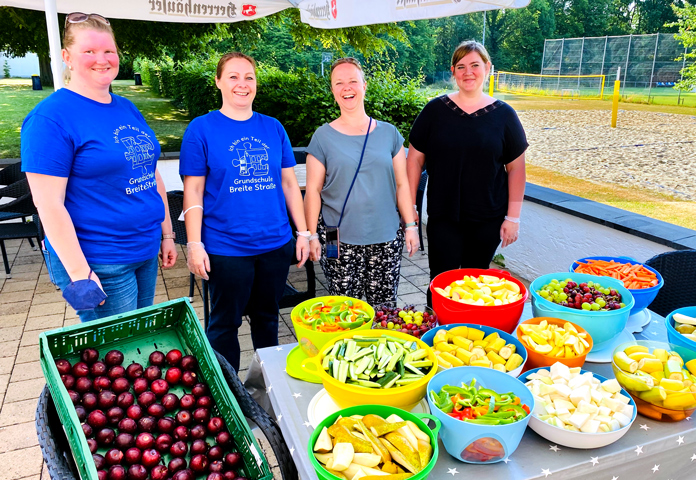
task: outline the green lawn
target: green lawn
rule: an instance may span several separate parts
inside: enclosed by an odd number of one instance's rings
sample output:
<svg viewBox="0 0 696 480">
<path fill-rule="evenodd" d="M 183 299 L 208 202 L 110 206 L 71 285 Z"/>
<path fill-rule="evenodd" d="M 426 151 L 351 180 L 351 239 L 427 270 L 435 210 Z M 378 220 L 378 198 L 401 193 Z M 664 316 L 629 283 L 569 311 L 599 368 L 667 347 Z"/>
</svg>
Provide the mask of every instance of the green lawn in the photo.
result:
<svg viewBox="0 0 696 480">
<path fill-rule="evenodd" d="M 142 86 L 134 86 L 132 80 L 116 80 L 113 85 L 113 92 L 131 100 L 138 107 L 145 117 L 149 125 L 155 132 L 163 151 L 179 151 L 183 134 L 190 120 L 185 111 L 178 109 L 167 99 L 157 97 L 152 94 L 148 87 Z M 2 113 L 0 117 L 0 158 L 20 158 L 20 130 L 23 119 L 38 103 L 52 93 L 53 89 L 46 88 L 41 91 L 32 91 L 30 79 L 1 79 L 0 84 L 0 109 Z"/>
</svg>

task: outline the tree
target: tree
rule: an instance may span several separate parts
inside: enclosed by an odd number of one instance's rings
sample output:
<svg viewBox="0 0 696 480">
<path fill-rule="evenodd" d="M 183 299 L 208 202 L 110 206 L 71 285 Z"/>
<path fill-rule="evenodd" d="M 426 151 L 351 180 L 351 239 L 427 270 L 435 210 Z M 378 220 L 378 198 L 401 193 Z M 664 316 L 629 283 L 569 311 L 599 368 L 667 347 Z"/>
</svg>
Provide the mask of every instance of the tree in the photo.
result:
<svg viewBox="0 0 696 480">
<path fill-rule="evenodd" d="M 681 70 L 682 80 L 675 85 L 674 89 L 681 89 L 689 91 L 696 89 L 696 6 L 685 2 L 683 7 L 674 6 L 673 10 L 678 20 L 668 26 L 673 27 L 677 27 L 679 33 L 674 37 L 681 41 L 686 48 L 691 49 L 686 55 L 687 62 L 690 58 L 693 62 Z"/>
<path fill-rule="evenodd" d="M 665 24 L 672 24 L 678 19 L 672 7 L 673 6 L 680 7 L 684 4 L 680 1 L 664 0 L 642 0 L 636 3 L 638 15 L 637 33 L 645 34 L 675 32 L 677 31 L 676 26 L 670 27 L 665 26 Z"/>
<path fill-rule="evenodd" d="M 508 68 L 515 72 L 538 73 L 541 69 L 543 47 L 545 39 L 552 37 L 555 27 L 555 20 L 553 10 L 546 0 L 531 0 L 529 6 L 523 9 L 513 10 L 507 13 L 510 17 L 509 29 L 516 33 L 508 37 L 504 43 L 505 55 L 509 62 Z"/>
</svg>

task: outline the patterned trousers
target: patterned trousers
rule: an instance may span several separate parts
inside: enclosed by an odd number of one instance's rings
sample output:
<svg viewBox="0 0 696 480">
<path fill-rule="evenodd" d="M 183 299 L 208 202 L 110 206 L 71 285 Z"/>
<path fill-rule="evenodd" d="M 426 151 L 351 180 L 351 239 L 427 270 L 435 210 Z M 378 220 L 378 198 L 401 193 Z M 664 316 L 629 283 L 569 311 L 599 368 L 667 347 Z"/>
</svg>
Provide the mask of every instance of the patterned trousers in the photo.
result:
<svg viewBox="0 0 696 480">
<path fill-rule="evenodd" d="M 402 254 L 404 243 L 404 234 L 400 227 L 396 233 L 396 238 L 390 242 L 367 245 L 355 245 L 340 243 L 339 259 L 326 259 L 326 232 L 324 223 L 320 216 L 317 231 L 322 248 L 320 263 L 328 284 L 328 288 L 330 295 L 348 296 L 360 299 L 364 296 L 367 302 L 374 306 L 387 303 L 396 304 Z"/>
</svg>

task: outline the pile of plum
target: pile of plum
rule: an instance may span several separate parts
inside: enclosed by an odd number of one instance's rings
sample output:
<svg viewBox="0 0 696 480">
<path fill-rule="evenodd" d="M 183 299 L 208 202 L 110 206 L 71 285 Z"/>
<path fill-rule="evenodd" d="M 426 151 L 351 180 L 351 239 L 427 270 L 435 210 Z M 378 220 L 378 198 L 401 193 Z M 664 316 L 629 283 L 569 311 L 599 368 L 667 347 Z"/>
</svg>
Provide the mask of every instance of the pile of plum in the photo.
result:
<svg viewBox="0 0 696 480">
<path fill-rule="evenodd" d="M 81 360 L 73 365 L 65 359 L 56 360 L 56 366 L 72 401 L 98 472 L 99 480 L 188 480 L 203 478 L 210 480 L 247 480 L 236 473 L 244 465 L 241 454 L 233 450 L 234 443 L 222 417 L 212 415 L 215 406 L 206 384 L 197 374 L 198 362 L 195 357 L 174 349 L 165 354 L 159 351 L 151 352 L 147 368 L 134 362 L 124 367 L 124 354 L 112 349 L 100 361 L 97 349 L 87 348 L 81 352 Z M 181 398 L 170 390 L 174 386 L 184 389 Z"/>
</svg>

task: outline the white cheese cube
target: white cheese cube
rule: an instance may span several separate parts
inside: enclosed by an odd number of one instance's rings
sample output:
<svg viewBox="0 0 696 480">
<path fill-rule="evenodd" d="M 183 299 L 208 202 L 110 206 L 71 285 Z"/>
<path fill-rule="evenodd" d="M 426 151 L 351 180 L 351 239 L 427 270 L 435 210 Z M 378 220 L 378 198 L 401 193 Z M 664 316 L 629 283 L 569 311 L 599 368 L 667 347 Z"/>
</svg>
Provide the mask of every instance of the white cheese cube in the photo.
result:
<svg viewBox="0 0 696 480">
<path fill-rule="evenodd" d="M 579 375 L 581 371 L 581 367 L 571 367 L 573 368 L 569 368 L 569 372 L 574 376 Z"/>
<path fill-rule="evenodd" d="M 582 413 L 595 414 L 595 416 L 598 412 L 598 407 L 595 405 L 589 402 L 587 402 L 583 400 L 578 405 L 577 410 Z"/>
<path fill-rule="evenodd" d="M 535 373 L 537 374 L 541 377 L 551 377 L 550 370 L 542 369 Z"/>
<path fill-rule="evenodd" d="M 612 412 L 611 411 L 608 407 L 601 405 L 600 407 L 599 405 L 598 415 L 607 416 L 611 416 Z"/>
<path fill-rule="evenodd" d="M 589 385 L 589 379 L 584 375 L 579 375 L 581 376 L 577 376 L 569 381 L 568 385 L 571 389 L 575 390 L 579 388 L 584 385 Z"/>
<path fill-rule="evenodd" d="M 584 385 L 574 390 L 569 397 L 573 404 L 577 406 L 580 402 L 584 400 L 585 402 L 590 403 L 591 401 L 590 388 L 588 385 Z"/>
<path fill-rule="evenodd" d="M 558 412 L 559 409 L 569 411 L 575 410 L 575 405 L 571 402 L 564 399 L 556 399 L 558 400 L 554 400 L 554 406 Z"/>
<path fill-rule="evenodd" d="M 569 397 L 572 392 L 572 388 L 567 385 L 560 383 L 557 382 L 555 385 L 556 390 L 558 395 L 559 395 L 564 398 L 569 398 Z"/>
<path fill-rule="evenodd" d="M 606 397 L 602 399 L 602 405 L 607 407 L 613 412 L 615 412 L 623 410 L 623 407 L 621 403 L 613 399 Z"/>
<path fill-rule="evenodd" d="M 567 380 L 563 378 L 558 378 L 553 380 L 554 381 L 554 385 L 559 386 L 557 385 L 565 386 L 563 385 L 568 385 L 568 380 Z"/>
<path fill-rule="evenodd" d="M 590 418 L 590 414 L 586 413 L 582 413 L 576 410 L 571 416 L 568 422 L 580 430 L 585 423 Z"/>
<path fill-rule="evenodd" d="M 592 389 L 590 393 L 591 395 L 592 402 L 598 405 L 600 405 L 603 397 L 600 392 L 600 391 L 596 389 Z"/>
<path fill-rule="evenodd" d="M 611 422 L 612 418 L 611 416 L 607 415 L 600 415 L 598 414 L 595 418 L 595 420 L 599 421 L 602 424 L 608 424 Z"/>
<path fill-rule="evenodd" d="M 611 431 L 611 429 L 609 425 L 607 424 L 601 424 L 599 428 L 599 431 L 605 433 L 607 433 Z"/>
<path fill-rule="evenodd" d="M 533 412 L 532 412 L 535 416 L 540 417 L 546 415 L 550 414 L 549 413 L 546 408 L 546 403 L 542 400 L 540 401 L 535 398 L 535 403 Z"/>
<path fill-rule="evenodd" d="M 613 431 L 617 430 L 621 428 L 619 421 L 613 418 L 609 424 L 610 430 Z"/>
<path fill-rule="evenodd" d="M 634 407 L 631 405 L 625 405 L 621 413 L 629 418 L 632 418 L 634 414 Z"/>
<path fill-rule="evenodd" d="M 590 433 L 597 433 L 599 430 L 600 422 L 595 419 L 591 420 L 589 420 L 585 423 L 581 429 L 581 432 Z"/>
<path fill-rule="evenodd" d="M 615 393 L 612 398 L 615 400 L 624 404 L 628 404 L 630 402 L 630 398 L 621 394 L 622 393 Z"/>
<path fill-rule="evenodd" d="M 621 391 L 621 387 L 617 380 L 615 379 L 611 379 L 603 382 L 601 385 L 603 389 L 611 393 L 616 393 Z"/>
<path fill-rule="evenodd" d="M 538 380 L 544 377 L 538 373 L 540 372 L 535 372 L 535 373 L 528 375 L 527 378 L 529 380 Z"/>
<path fill-rule="evenodd" d="M 571 418 L 571 414 L 570 413 L 566 413 L 566 414 L 557 415 L 557 418 L 561 420 L 563 423 L 564 424 L 569 424 L 570 418 Z"/>
<path fill-rule="evenodd" d="M 557 361 L 555 364 L 551 366 L 550 375 L 552 379 L 562 378 L 570 381 L 570 374 L 569 367 Z"/>
<path fill-rule="evenodd" d="M 621 427 L 625 427 L 626 426 L 630 423 L 631 419 L 622 413 L 621 412 L 617 412 L 613 414 L 613 419 L 618 421 Z"/>
</svg>

